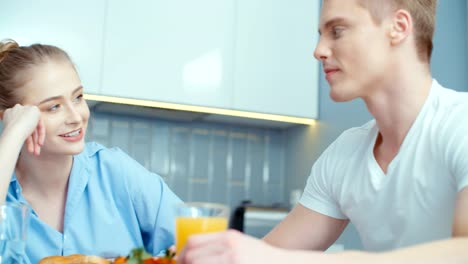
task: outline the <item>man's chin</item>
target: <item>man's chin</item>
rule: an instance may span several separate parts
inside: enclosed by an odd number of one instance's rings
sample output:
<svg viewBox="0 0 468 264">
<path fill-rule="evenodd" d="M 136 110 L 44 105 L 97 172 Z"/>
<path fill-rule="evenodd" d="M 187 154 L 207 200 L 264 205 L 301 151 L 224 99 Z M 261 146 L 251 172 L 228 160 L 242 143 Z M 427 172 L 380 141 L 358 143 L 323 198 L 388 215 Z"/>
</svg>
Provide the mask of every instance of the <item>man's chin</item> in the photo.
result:
<svg viewBox="0 0 468 264">
<path fill-rule="evenodd" d="M 330 98 L 335 102 L 347 102 L 352 100 L 355 98 L 346 95 L 344 94 L 339 93 L 335 93 L 331 91 L 330 92 Z"/>
</svg>

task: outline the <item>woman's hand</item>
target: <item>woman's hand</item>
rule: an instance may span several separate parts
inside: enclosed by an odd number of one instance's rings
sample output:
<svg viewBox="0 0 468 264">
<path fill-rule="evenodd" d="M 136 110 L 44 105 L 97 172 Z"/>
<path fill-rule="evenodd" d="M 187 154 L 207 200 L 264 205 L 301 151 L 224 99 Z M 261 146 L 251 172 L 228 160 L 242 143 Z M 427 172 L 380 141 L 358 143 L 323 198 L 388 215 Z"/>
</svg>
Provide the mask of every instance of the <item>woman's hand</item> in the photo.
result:
<svg viewBox="0 0 468 264">
<path fill-rule="evenodd" d="M 26 142 L 27 150 L 35 155 L 39 155 L 45 139 L 45 128 L 41 118 L 40 112 L 38 108 L 34 106 L 16 104 L 15 106 L 0 113 L 0 119 L 3 120 L 4 126 L 3 133 L 11 133 L 24 142 Z"/>
<path fill-rule="evenodd" d="M 176 258 L 178 264 L 241 264 L 264 263 L 282 263 L 279 257 L 281 254 L 282 250 L 271 246 L 262 241 L 246 235 L 234 230 L 229 230 L 224 232 L 211 234 L 197 235 L 190 237 L 186 245 L 180 254 Z"/>
</svg>

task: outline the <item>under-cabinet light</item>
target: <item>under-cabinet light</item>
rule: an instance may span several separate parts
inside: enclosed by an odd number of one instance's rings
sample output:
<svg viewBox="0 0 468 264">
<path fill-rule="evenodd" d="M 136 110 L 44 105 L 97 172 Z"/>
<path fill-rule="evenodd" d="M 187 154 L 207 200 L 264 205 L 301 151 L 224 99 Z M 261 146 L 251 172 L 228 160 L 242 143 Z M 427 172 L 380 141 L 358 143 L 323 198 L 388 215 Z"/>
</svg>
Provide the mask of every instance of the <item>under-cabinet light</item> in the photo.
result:
<svg viewBox="0 0 468 264">
<path fill-rule="evenodd" d="M 210 107 L 188 105 L 162 102 L 146 100 L 106 96 L 89 94 L 85 94 L 85 99 L 94 101 L 103 102 L 122 104 L 168 109 L 176 110 L 197 112 L 231 116 L 249 118 L 266 120 L 292 123 L 310 125 L 314 125 L 316 121 L 315 119 L 281 115 L 260 113 L 254 112 L 234 110 Z"/>
</svg>

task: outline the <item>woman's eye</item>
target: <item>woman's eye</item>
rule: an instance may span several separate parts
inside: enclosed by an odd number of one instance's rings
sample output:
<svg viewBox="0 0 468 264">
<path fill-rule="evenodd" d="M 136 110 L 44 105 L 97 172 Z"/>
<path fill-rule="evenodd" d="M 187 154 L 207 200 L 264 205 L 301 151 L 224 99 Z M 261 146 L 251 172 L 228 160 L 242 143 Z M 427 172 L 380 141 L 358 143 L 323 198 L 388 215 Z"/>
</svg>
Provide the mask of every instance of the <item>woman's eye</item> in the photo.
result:
<svg viewBox="0 0 468 264">
<path fill-rule="evenodd" d="M 53 112 L 58 110 L 60 106 L 59 104 L 56 104 L 52 106 L 47 109 L 48 111 Z"/>
<path fill-rule="evenodd" d="M 82 101 L 83 97 L 83 94 L 78 95 L 75 99 L 75 101 L 80 102 L 78 101 Z"/>
</svg>

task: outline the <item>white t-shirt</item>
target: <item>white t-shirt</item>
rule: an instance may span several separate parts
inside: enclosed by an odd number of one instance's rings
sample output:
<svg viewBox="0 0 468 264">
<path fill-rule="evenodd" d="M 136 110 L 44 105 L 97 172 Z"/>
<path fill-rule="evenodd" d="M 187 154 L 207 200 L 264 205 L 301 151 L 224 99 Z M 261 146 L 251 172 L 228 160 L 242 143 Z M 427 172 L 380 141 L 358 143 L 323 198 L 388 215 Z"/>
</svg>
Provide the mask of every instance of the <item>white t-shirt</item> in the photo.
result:
<svg viewBox="0 0 468 264">
<path fill-rule="evenodd" d="M 361 127 L 349 129 L 330 145 L 313 166 L 300 202 L 305 207 L 328 216 L 341 219 L 349 219 L 355 226 L 366 250 L 375 251 L 388 250 L 450 237 L 451 233 L 457 193 L 468 184 L 468 94 L 444 88 L 433 80 L 429 96 L 403 142 L 397 155 L 389 164 L 386 176 L 374 158 L 373 149 L 379 131 L 374 119 Z"/>
</svg>

